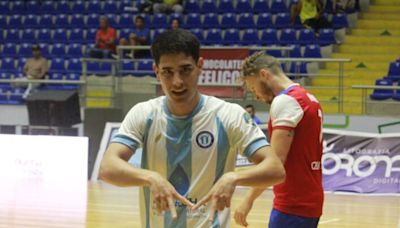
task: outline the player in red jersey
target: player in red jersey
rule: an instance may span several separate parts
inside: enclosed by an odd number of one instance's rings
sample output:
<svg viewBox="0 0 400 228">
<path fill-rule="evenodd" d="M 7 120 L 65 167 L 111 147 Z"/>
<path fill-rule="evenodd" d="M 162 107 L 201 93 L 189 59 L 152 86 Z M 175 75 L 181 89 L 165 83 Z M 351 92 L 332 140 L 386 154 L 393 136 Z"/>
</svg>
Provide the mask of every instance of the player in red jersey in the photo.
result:
<svg viewBox="0 0 400 228">
<path fill-rule="evenodd" d="M 268 131 L 272 149 L 278 156 L 284 165 L 286 172 L 286 178 L 284 183 L 275 185 L 273 189 L 275 196 L 269 224 L 270 228 L 282 227 L 287 228 L 308 228 L 317 227 L 322 211 L 323 204 L 322 169 L 321 165 L 322 149 L 322 111 L 317 99 L 303 88 L 289 79 L 284 73 L 278 60 L 261 52 L 259 52 L 246 59 L 242 67 L 243 79 L 248 89 L 261 101 L 271 104 Z M 239 225 L 247 226 L 246 217 L 252 206 L 254 201 L 265 189 L 252 188 L 247 194 L 243 201 L 236 210 L 234 218 Z"/>
</svg>

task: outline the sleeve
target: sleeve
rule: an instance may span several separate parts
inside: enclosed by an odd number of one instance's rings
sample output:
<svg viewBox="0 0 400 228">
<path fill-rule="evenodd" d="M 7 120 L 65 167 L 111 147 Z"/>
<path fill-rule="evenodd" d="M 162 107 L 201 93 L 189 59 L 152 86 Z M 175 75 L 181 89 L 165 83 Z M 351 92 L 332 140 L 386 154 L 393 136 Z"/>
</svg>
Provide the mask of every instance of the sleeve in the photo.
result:
<svg viewBox="0 0 400 228">
<path fill-rule="evenodd" d="M 149 111 L 145 107 L 144 103 L 139 103 L 132 108 L 125 117 L 119 129 L 117 134 L 112 138 L 111 143 L 119 143 L 125 145 L 134 151 L 143 144 L 143 139 L 145 126 L 149 115 Z"/>
<path fill-rule="evenodd" d="M 233 105 L 233 107 L 225 112 L 230 113 L 227 117 L 229 120 L 229 124 L 228 122 L 231 144 L 231 145 L 235 145 L 239 151 L 240 154 L 250 159 L 258 149 L 269 145 L 265 135 L 262 131 L 254 122 L 251 117 L 243 108 L 238 105 Z"/>
<path fill-rule="evenodd" d="M 272 121 L 272 125 L 273 129 L 279 128 L 284 129 L 294 129 L 301 120 L 303 118 L 304 112 L 302 108 L 295 98 L 284 94 L 276 97 L 273 102 L 271 106 L 270 112 L 270 116 Z"/>
</svg>

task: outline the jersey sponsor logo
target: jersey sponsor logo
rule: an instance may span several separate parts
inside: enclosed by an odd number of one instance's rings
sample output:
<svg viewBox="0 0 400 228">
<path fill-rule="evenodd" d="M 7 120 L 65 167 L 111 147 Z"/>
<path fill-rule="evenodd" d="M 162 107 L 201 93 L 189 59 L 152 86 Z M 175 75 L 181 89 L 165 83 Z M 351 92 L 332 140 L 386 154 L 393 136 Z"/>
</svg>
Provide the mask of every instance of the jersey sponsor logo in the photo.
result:
<svg viewBox="0 0 400 228">
<path fill-rule="evenodd" d="M 320 170 L 321 168 L 321 162 L 319 161 L 315 161 L 311 163 L 311 169 L 314 170 Z"/>
<path fill-rule="evenodd" d="M 204 149 L 211 147 L 214 142 L 214 137 L 211 132 L 207 131 L 202 131 L 198 133 L 196 137 L 196 142 L 198 146 Z"/>
</svg>

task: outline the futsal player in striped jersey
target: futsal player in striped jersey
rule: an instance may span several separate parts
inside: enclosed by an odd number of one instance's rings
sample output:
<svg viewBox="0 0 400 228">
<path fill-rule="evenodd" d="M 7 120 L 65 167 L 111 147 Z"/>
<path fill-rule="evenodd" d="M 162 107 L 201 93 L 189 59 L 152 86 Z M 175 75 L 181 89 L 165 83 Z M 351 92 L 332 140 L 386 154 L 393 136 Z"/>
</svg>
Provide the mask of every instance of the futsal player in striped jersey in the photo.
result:
<svg viewBox="0 0 400 228">
<path fill-rule="evenodd" d="M 136 105 L 130 110 L 123 121 L 118 133 L 113 139 L 105 154 L 100 171 L 101 178 L 109 183 L 120 186 L 140 186 L 140 210 L 142 227 L 160 228 L 211 227 L 229 227 L 230 215 L 230 202 L 236 186 L 240 185 L 264 188 L 283 181 L 285 175 L 283 166 L 276 154 L 272 152 L 264 134 L 253 122 L 248 113 L 238 105 L 229 103 L 214 97 L 203 95 L 198 92 L 197 85 L 204 61 L 199 55 L 200 44 L 196 37 L 188 31 L 179 29 L 163 32 L 153 43 L 151 49 L 155 64 L 154 69 L 165 95 Z M 250 169 L 238 172 L 234 172 L 237 151 L 258 164 Z M 136 168 L 128 164 L 128 160 L 139 146 L 143 148 L 141 168 Z"/>
<path fill-rule="evenodd" d="M 318 100 L 299 85 L 290 80 L 284 73 L 278 60 L 261 52 L 259 52 L 246 59 L 242 68 L 243 79 L 247 87 L 259 100 L 271 104 L 268 131 L 272 150 L 276 153 L 284 165 L 286 173 L 286 178 L 284 182 L 273 187 L 275 197 L 269 223 L 269 228 L 310 228 L 317 227 L 322 212 L 323 202 L 322 171 L 321 167 L 322 147 L 322 111 Z M 234 217 L 237 223 L 244 226 L 248 225 L 246 219 L 255 199 L 263 192 L 264 188 L 253 188 L 248 193 L 243 201 L 236 210 Z"/>
</svg>

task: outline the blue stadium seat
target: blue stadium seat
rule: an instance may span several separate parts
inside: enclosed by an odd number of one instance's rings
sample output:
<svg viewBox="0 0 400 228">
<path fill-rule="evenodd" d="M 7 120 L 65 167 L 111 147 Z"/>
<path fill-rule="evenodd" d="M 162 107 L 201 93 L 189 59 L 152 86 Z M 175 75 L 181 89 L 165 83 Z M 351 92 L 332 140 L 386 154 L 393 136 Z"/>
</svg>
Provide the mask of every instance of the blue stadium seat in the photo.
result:
<svg viewBox="0 0 400 228">
<path fill-rule="evenodd" d="M 167 24 L 167 17 L 166 15 L 162 13 L 158 13 L 153 15 L 153 19 L 151 24 L 151 28 L 165 28 L 169 27 L 169 24 Z"/>
<path fill-rule="evenodd" d="M 124 38 L 128 39 L 131 32 L 131 29 L 127 28 L 123 28 L 125 29 L 120 30 L 119 36 L 120 38 Z"/>
<path fill-rule="evenodd" d="M 8 29 L 7 31 L 7 35 L 4 40 L 6 44 L 7 43 L 19 43 L 20 41 L 20 31 L 16 29 Z"/>
<path fill-rule="evenodd" d="M 22 31 L 21 41 L 24 42 L 34 43 L 36 39 L 36 30 L 32 29 L 26 29 Z"/>
<path fill-rule="evenodd" d="M 201 8 L 201 12 L 204 13 L 217 13 L 217 8 L 214 0 L 203 0 L 203 3 Z"/>
<path fill-rule="evenodd" d="M 25 28 L 35 28 L 39 26 L 38 20 L 38 16 L 36 15 L 30 14 L 25 16 L 24 22 L 23 24 Z"/>
<path fill-rule="evenodd" d="M 196 28 L 194 29 L 189 30 L 196 36 L 198 40 L 202 43 L 204 42 L 204 38 L 203 29 Z"/>
<path fill-rule="evenodd" d="M 223 14 L 221 22 L 221 28 L 235 28 L 237 27 L 236 14 L 230 13 L 227 13 Z"/>
<path fill-rule="evenodd" d="M 240 36 L 239 31 L 240 30 L 234 29 L 227 29 L 226 31 L 225 29 L 223 44 L 226 45 L 237 45 L 241 44 Z"/>
<path fill-rule="evenodd" d="M 65 79 L 71 81 L 79 81 L 80 79 L 80 74 L 76 73 L 68 73 L 65 75 Z M 63 87 L 64 90 L 74 90 L 79 88 L 79 85 L 77 84 L 64 84 Z"/>
<path fill-rule="evenodd" d="M 81 29 L 86 27 L 86 25 L 83 15 L 77 14 L 72 16 L 71 21 L 70 23 L 71 27 L 76 28 L 81 28 Z"/>
<path fill-rule="evenodd" d="M 334 14 L 332 20 L 332 25 L 334 29 L 338 29 L 350 27 L 349 26 L 347 18 L 347 15 L 345 14 Z"/>
<path fill-rule="evenodd" d="M 9 8 L 10 4 L 9 6 L 8 1 L 7 2 L 3 1 L 1 1 L 0 4 L 0 15 L 7 15 L 11 13 L 10 6 Z"/>
<path fill-rule="evenodd" d="M 243 13 L 239 15 L 238 24 L 239 28 L 245 29 L 246 28 L 255 28 L 254 17 L 253 19 L 253 14 L 247 13 Z"/>
<path fill-rule="evenodd" d="M 89 43 L 93 43 L 95 42 L 96 32 L 97 34 L 97 29 L 95 28 L 91 28 L 89 29 L 86 30 L 87 35 L 86 33 L 86 39 L 88 42 Z"/>
<path fill-rule="evenodd" d="M 260 41 L 262 45 L 271 45 L 278 44 L 277 31 L 276 29 L 264 29 L 266 30 L 262 30 L 261 38 Z"/>
<path fill-rule="evenodd" d="M 1 62 L 1 66 L 0 71 L 2 73 L 15 74 L 15 73 L 17 69 L 15 66 L 15 63 L 14 58 L 2 58 Z"/>
<path fill-rule="evenodd" d="M 279 43 L 284 46 L 292 44 L 296 44 L 297 42 L 296 34 L 296 30 L 288 28 L 286 29 L 281 30 L 281 34 L 280 38 Z"/>
<path fill-rule="evenodd" d="M 140 77 L 145 76 L 154 76 L 154 73 L 152 69 L 153 64 L 153 60 L 151 59 L 140 59 L 138 63 L 137 69 L 135 73 L 134 72 L 134 76 Z"/>
<path fill-rule="evenodd" d="M 86 7 L 84 2 L 79 0 L 80 1 L 73 1 L 73 3 L 71 7 L 71 13 L 76 15 L 79 14 L 77 15 L 81 14 L 84 14 L 86 10 Z"/>
<path fill-rule="evenodd" d="M 54 13 L 56 8 L 54 7 L 56 6 L 55 2 L 51 1 L 43 1 L 41 5 L 41 12 L 43 13 L 47 13 L 49 14 Z"/>
<path fill-rule="evenodd" d="M 24 57 L 20 57 L 17 62 L 17 71 L 15 77 L 16 78 L 21 78 L 25 76 L 24 71 L 23 73 L 23 69 L 28 59 L 29 58 Z"/>
<path fill-rule="evenodd" d="M 103 10 L 100 2 L 95 0 L 90 0 L 92 1 L 89 1 L 87 8 L 87 13 L 99 13 L 100 11 L 100 14 Z"/>
<path fill-rule="evenodd" d="M 198 13 L 200 11 L 199 2 L 196 0 L 189 0 L 185 1 L 185 11 L 188 13 Z"/>
<path fill-rule="evenodd" d="M 268 3 L 268 1 L 266 0 L 255 0 L 254 3 L 253 9 L 254 13 L 259 14 L 269 12 L 270 10 Z"/>
<path fill-rule="evenodd" d="M 393 94 L 392 99 L 397 100 L 395 101 L 400 101 L 400 90 L 396 90 Z"/>
<path fill-rule="evenodd" d="M 87 65 L 87 73 L 90 75 L 95 75 L 99 74 L 100 71 L 101 73 L 101 68 L 99 63 L 97 62 L 88 62 Z"/>
<path fill-rule="evenodd" d="M 133 26 L 133 16 L 130 14 L 124 14 L 120 15 L 120 18 L 118 24 L 117 23 L 116 28 L 128 28 Z"/>
<path fill-rule="evenodd" d="M 200 14 L 196 13 L 191 13 L 187 15 L 187 19 L 184 27 L 189 29 L 196 28 L 200 28 L 202 25 Z"/>
<path fill-rule="evenodd" d="M 121 77 L 122 76 L 132 75 L 132 71 L 135 69 L 134 62 L 132 60 L 128 59 L 124 59 L 122 62 L 122 68 L 121 75 L 122 73 Z"/>
<path fill-rule="evenodd" d="M 11 13 L 15 15 L 21 15 L 26 13 L 26 7 L 24 2 L 22 1 L 13 1 L 12 4 L 12 9 Z"/>
<path fill-rule="evenodd" d="M 29 43 L 22 43 L 21 45 L 20 43 L 18 54 L 19 57 L 30 57 L 32 54 L 32 45 Z"/>
<path fill-rule="evenodd" d="M 39 3 L 39 1 L 30 1 L 26 3 L 26 12 L 30 14 L 39 14 L 43 11 L 41 11 L 41 7 Z"/>
<path fill-rule="evenodd" d="M 207 29 L 208 28 L 219 28 L 220 26 L 218 18 L 218 15 L 214 13 L 207 13 L 204 18 L 203 25 L 202 27 Z"/>
<path fill-rule="evenodd" d="M 372 94 L 370 96 L 371 99 L 376 100 L 385 100 L 393 97 L 394 91 L 391 89 L 374 89 Z M 389 79 L 377 79 L 375 83 L 376 86 L 393 86 L 393 81 Z"/>
<path fill-rule="evenodd" d="M 53 58 L 60 58 L 66 56 L 65 43 L 55 43 L 57 44 L 53 44 L 52 49 L 51 56 L 52 54 Z"/>
<path fill-rule="evenodd" d="M 109 0 L 104 3 L 103 13 L 112 13 L 117 14 L 121 12 L 120 6 L 117 2 L 112 0 Z"/>
<path fill-rule="evenodd" d="M 41 52 L 42 56 L 47 58 L 50 57 L 50 53 L 49 48 L 50 50 L 49 44 L 45 43 L 39 43 L 39 45 L 41 48 Z"/>
<path fill-rule="evenodd" d="M 79 43 L 84 44 L 82 43 L 87 43 L 85 35 L 82 29 L 74 29 L 70 31 L 69 42 L 72 43 Z"/>
<path fill-rule="evenodd" d="M 159 29 L 155 29 L 153 34 L 152 41 L 154 41 L 159 35 L 165 31 L 167 30 L 163 28 Z"/>
<path fill-rule="evenodd" d="M 9 28 L 18 28 L 22 27 L 22 19 L 23 19 L 21 15 L 19 14 L 15 14 L 11 16 L 10 16 L 8 24 Z"/>
<path fill-rule="evenodd" d="M 247 46 L 254 45 L 260 45 L 260 41 L 258 37 L 258 31 L 255 29 L 246 29 L 243 34 L 242 41 L 242 45 L 249 45 Z"/>
<path fill-rule="evenodd" d="M 100 16 L 97 14 L 90 14 L 87 18 L 87 23 L 86 23 L 88 28 L 98 28 L 99 26 L 99 20 Z M 133 26 L 132 22 L 129 26 Z"/>
<path fill-rule="evenodd" d="M 56 16 L 54 21 L 54 25 L 58 28 L 67 28 L 71 25 L 70 24 L 69 20 L 68 15 L 64 14 L 60 14 Z"/>
<path fill-rule="evenodd" d="M 222 37 L 221 30 L 215 28 L 213 29 L 208 30 L 207 36 L 205 41 L 204 42 L 205 44 L 210 45 L 221 45 L 222 43 Z"/>
<path fill-rule="evenodd" d="M 292 58 L 301 58 L 303 57 L 301 53 L 301 49 L 299 45 L 291 45 L 288 47 L 293 47 L 293 48 L 289 53 L 289 57 Z"/>
<path fill-rule="evenodd" d="M 25 89 L 21 88 L 12 88 L 10 89 L 9 104 L 22 104 L 23 102 L 23 95 L 25 91 Z"/>
<path fill-rule="evenodd" d="M 334 30 L 332 29 L 320 29 L 319 31 L 318 44 L 322 46 L 326 46 L 328 45 L 335 44 L 337 43 L 334 35 Z"/>
<path fill-rule="evenodd" d="M 316 42 L 315 39 L 315 34 L 313 29 L 301 29 L 299 35 L 298 41 L 297 43 L 301 45 L 305 45 L 314 44 Z"/>
<path fill-rule="evenodd" d="M 7 43 L 3 45 L 2 55 L 2 59 L 4 57 L 12 57 L 12 58 L 16 57 L 18 53 L 17 54 L 17 49 L 15 44 L 13 43 Z"/>
<path fill-rule="evenodd" d="M 70 58 L 79 58 L 83 56 L 82 47 L 82 45 L 78 43 L 74 43 L 69 45 L 68 52 L 67 56 Z"/>
<path fill-rule="evenodd" d="M 48 29 L 53 27 L 54 26 L 53 21 L 53 16 L 48 14 L 44 14 L 46 15 L 42 15 L 39 21 L 39 26 L 42 28 Z"/>
<path fill-rule="evenodd" d="M 258 29 L 264 29 L 273 27 L 272 19 L 272 15 L 269 13 L 261 13 L 263 14 L 259 14 L 256 25 Z"/>
<path fill-rule="evenodd" d="M 67 72 L 72 73 L 81 73 L 82 71 L 82 64 L 79 58 L 73 58 L 68 61 L 68 63 Z"/>
<path fill-rule="evenodd" d="M 6 15 L 1 15 L 0 13 L 0 27 L 2 28 L 6 28 L 8 26 L 7 17 Z M 1 33 L 3 32 L 2 30 Z"/>
<path fill-rule="evenodd" d="M 63 74 L 59 72 L 50 72 L 49 75 L 49 79 L 52 80 L 63 80 Z M 50 86 L 58 86 L 56 87 L 60 86 L 55 84 L 50 84 Z"/>
<path fill-rule="evenodd" d="M 399 85 L 400 79 L 400 61 L 393 61 L 395 62 L 391 62 L 389 66 L 388 73 L 386 79 L 389 79 L 393 81 L 393 82 L 397 82 Z"/>
<path fill-rule="evenodd" d="M 68 1 L 63 0 L 57 3 L 57 7 L 55 11 L 57 15 L 58 14 L 67 14 L 71 13 L 71 9 L 70 2 Z"/>
<path fill-rule="evenodd" d="M 247 0 L 237 0 L 237 3 L 235 9 L 236 7 L 236 12 L 239 13 L 252 13 L 253 11 L 253 9 L 251 5 L 251 2 Z"/>
<path fill-rule="evenodd" d="M 56 43 L 68 43 L 68 36 L 67 32 L 68 30 L 60 28 L 61 29 L 57 29 L 54 31 L 53 38 L 53 42 Z"/>
<path fill-rule="evenodd" d="M 41 29 L 38 31 L 37 38 L 38 42 L 44 42 L 48 43 L 52 41 L 51 34 L 51 30 L 47 29 Z"/>
<path fill-rule="evenodd" d="M 304 62 L 294 62 L 292 63 L 291 63 L 289 72 L 290 72 L 291 75 L 288 77 L 292 79 L 303 77 L 308 73 L 307 68 L 307 64 Z"/>
<path fill-rule="evenodd" d="M 275 57 L 275 58 L 279 58 L 283 57 L 282 51 L 280 50 L 267 50 L 267 54 L 268 54 Z"/>
<path fill-rule="evenodd" d="M 289 12 L 289 11 L 286 5 L 284 0 L 272 0 L 271 6 L 270 9 L 271 13 L 282 13 Z"/>
<path fill-rule="evenodd" d="M 184 19 L 182 14 L 180 14 L 176 13 L 172 13 L 171 15 L 170 13 L 169 19 L 169 23 L 171 23 L 172 19 L 178 19 L 181 25 L 182 23 L 183 25 Z"/>
<path fill-rule="evenodd" d="M 112 74 L 112 64 L 110 63 L 103 63 L 99 66 L 101 67 L 101 72 L 100 70 L 99 75 L 108 75 Z"/>
<path fill-rule="evenodd" d="M 304 58 L 322 58 L 320 46 L 318 45 L 308 45 L 305 47 L 304 54 Z"/>
<path fill-rule="evenodd" d="M 282 28 L 287 28 L 291 26 L 290 15 L 289 13 L 280 13 L 276 14 L 275 24 L 275 28 L 281 29 Z"/>
<path fill-rule="evenodd" d="M 65 67 L 65 59 L 60 57 L 61 58 L 52 58 L 51 60 L 51 64 L 50 68 L 49 73 L 57 73 L 64 74 L 66 70 Z"/>
<path fill-rule="evenodd" d="M 217 8 L 218 13 L 231 13 L 235 12 L 235 9 L 233 5 L 233 1 L 229 0 L 221 0 L 219 1 L 218 10 Z"/>
</svg>

